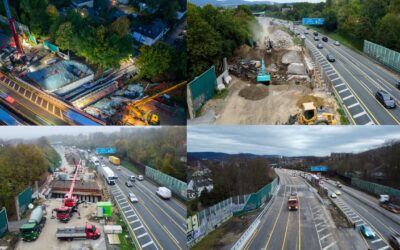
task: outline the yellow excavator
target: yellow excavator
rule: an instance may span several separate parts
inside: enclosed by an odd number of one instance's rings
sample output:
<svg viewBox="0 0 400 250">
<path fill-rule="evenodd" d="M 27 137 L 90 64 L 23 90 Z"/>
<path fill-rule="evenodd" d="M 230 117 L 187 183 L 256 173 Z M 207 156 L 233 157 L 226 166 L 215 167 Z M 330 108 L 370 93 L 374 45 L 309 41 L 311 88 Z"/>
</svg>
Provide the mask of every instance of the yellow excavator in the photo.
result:
<svg viewBox="0 0 400 250">
<path fill-rule="evenodd" d="M 150 111 L 150 112 L 145 111 L 141 106 L 151 101 L 155 98 L 173 90 L 182 86 L 186 84 L 187 82 L 188 81 L 184 81 L 171 87 L 164 90 L 152 96 L 143 98 L 139 101 L 133 102 L 129 104 L 127 106 L 129 114 L 132 115 L 132 118 L 141 120 L 142 121 L 147 125 L 160 125 L 160 123 L 159 116 Z"/>
<path fill-rule="evenodd" d="M 301 112 L 297 115 L 297 120 L 298 124 L 303 125 L 336 125 L 337 121 L 334 114 L 323 111 L 316 108 L 313 102 L 307 102 L 302 104 L 302 108 Z"/>
</svg>

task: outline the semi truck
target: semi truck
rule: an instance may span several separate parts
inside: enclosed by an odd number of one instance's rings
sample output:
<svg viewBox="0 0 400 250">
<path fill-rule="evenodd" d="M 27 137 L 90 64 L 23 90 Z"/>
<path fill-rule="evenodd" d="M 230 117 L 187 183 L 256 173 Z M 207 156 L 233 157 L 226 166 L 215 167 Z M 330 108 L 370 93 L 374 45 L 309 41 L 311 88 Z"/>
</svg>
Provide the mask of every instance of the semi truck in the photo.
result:
<svg viewBox="0 0 400 250">
<path fill-rule="evenodd" d="M 115 185 L 115 178 L 116 180 L 114 172 L 108 167 L 104 166 L 103 168 L 102 166 L 102 174 L 109 186 L 110 185 Z"/>
<path fill-rule="evenodd" d="M 43 227 L 44 227 L 46 221 L 46 217 L 44 217 L 44 210 L 41 206 L 37 206 L 32 212 L 27 223 L 22 225 L 19 230 L 20 230 L 20 234 L 21 238 L 25 241 L 32 241 L 36 240 L 41 232 Z"/>
<path fill-rule="evenodd" d="M 62 240 L 70 240 L 70 241 L 74 239 L 91 239 L 95 240 L 99 238 L 101 235 L 100 230 L 93 225 L 94 224 L 86 223 L 87 224 L 83 227 L 73 227 L 57 228 L 56 235 L 57 239 Z"/>
<path fill-rule="evenodd" d="M 299 202 L 297 194 L 293 193 L 289 196 L 288 201 L 288 210 L 297 210 L 298 208 L 298 204 Z"/>
<path fill-rule="evenodd" d="M 117 157 L 113 156 L 109 156 L 109 162 L 110 162 L 115 165 L 118 166 L 120 165 L 120 159 Z"/>
</svg>

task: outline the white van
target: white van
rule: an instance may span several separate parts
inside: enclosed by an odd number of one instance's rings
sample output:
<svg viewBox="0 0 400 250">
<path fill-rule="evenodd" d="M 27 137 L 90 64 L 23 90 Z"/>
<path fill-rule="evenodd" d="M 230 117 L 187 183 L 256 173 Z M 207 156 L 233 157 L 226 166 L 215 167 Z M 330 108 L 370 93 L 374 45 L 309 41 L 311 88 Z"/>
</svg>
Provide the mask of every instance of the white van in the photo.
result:
<svg viewBox="0 0 400 250">
<path fill-rule="evenodd" d="M 158 187 L 157 192 L 156 190 L 156 194 L 162 198 L 163 199 L 170 199 L 172 197 L 171 190 L 167 189 L 169 188 L 163 187 Z"/>
</svg>

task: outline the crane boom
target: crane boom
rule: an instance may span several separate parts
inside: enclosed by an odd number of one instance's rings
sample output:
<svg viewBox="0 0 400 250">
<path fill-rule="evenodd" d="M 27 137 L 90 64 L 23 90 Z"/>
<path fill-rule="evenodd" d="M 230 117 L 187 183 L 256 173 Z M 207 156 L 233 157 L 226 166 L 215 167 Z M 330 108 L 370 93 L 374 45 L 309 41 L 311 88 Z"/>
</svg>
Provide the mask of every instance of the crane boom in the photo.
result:
<svg viewBox="0 0 400 250">
<path fill-rule="evenodd" d="M 74 158 L 73 161 L 73 162 L 75 166 L 75 171 L 70 188 L 68 193 L 65 195 L 64 200 L 64 205 L 67 207 L 71 207 L 75 206 L 77 201 L 76 197 L 73 197 L 73 192 L 75 185 L 77 176 L 80 166 L 78 163 L 77 165 Z"/>
<path fill-rule="evenodd" d="M 23 49 L 20 43 L 18 35 L 16 31 L 14 20 L 11 14 L 10 8 L 7 0 L 3 0 L 7 17 L 9 22 L 10 29 L 12 33 L 13 38 L 16 45 L 17 50 L 19 55 L 23 55 L 24 53 Z"/>
</svg>

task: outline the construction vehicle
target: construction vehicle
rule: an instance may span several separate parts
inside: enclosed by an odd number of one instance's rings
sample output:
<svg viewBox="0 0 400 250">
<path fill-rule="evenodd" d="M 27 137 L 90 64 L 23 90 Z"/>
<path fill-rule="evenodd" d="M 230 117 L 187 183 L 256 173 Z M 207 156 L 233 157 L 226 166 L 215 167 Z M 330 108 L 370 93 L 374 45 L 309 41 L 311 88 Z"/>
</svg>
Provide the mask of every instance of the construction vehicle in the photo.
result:
<svg viewBox="0 0 400 250">
<path fill-rule="evenodd" d="M 288 201 L 288 210 L 296 210 L 298 209 L 298 205 L 299 201 L 298 196 L 296 193 L 293 193 L 289 196 Z"/>
<path fill-rule="evenodd" d="M 294 117 L 297 121 L 298 124 L 303 125 L 336 125 L 337 121 L 334 114 L 326 112 L 324 110 L 316 108 L 313 102 L 307 102 L 302 104 L 302 109 L 300 113 L 294 116 L 290 117 L 289 123 L 292 123 L 291 122 L 295 123 L 296 121 L 293 122 L 292 118 Z"/>
<path fill-rule="evenodd" d="M 159 116 L 150 111 L 146 111 L 142 108 L 140 107 L 147 103 L 164 94 L 182 86 L 186 84 L 187 82 L 188 81 L 184 81 L 171 87 L 161 91 L 160 92 L 156 94 L 131 103 L 127 106 L 128 111 L 132 118 L 140 120 L 146 124 L 144 125 L 160 125 L 160 123 Z"/>
<path fill-rule="evenodd" d="M 119 164 L 120 166 L 120 159 L 117 157 L 113 156 L 109 156 L 109 162 L 113 163 L 113 164 L 118 166 Z"/>
<path fill-rule="evenodd" d="M 71 218 L 74 212 L 78 212 L 78 205 L 82 202 L 78 201 L 77 196 L 73 196 L 73 193 L 77 177 L 77 175 L 80 170 L 80 164 L 76 164 L 75 159 L 73 159 L 73 164 L 74 162 L 75 168 L 73 174 L 74 174 L 70 188 L 68 193 L 64 196 L 63 205 L 60 207 L 54 209 L 53 211 L 56 212 L 56 217 L 59 221 L 67 223 Z"/>
<path fill-rule="evenodd" d="M 32 241 L 36 240 L 41 232 L 43 227 L 44 227 L 46 221 L 46 217 L 44 217 L 44 210 L 42 206 L 37 206 L 32 212 L 27 223 L 23 224 L 20 228 L 20 234 L 21 238 L 25 241 Z"/>
<path fill-rule="evenodd" d="M 99 238 L 101 235 L 100 230 L 93 225 L 94 224 L 86 223 L 85 227 L 75 227 L 57 228 L 56 235 L 57 239 L 62 240 L 70 240 L 70 241 L 74 239 L 91 239 L 95 240 Z"/>
<path fill-rule="evenodd" d="M 17 52 L 18 52 L 17 55 L 18 58 L 24 55 L 24 52 L 20 42 L 19 39 L 15 26 L 14 20 L 11 14 L 10 8 L 7 0 L 3 0 L 4 5 L 7 17 L 12 35 L 14 42 L 16 46 Z"/>
<path fill-rule="evenodd" d="M 269 84 L 271 79 L 270 75 L 267 72 L 265 66 L 264 59 L 262 59 L 261 62 L 261 66 L 258 73 L 257 78 L 256 78 L 258 83 L 260 83 Z"/>
<path fill-rule="evenodd" d="M 267 38 L 265 39 L 266 53 L 271 53 L 273 48 L 273 41 L 271 41 L 268 37 L 268 41 L 267 42 Z"/>
<path fill-rule="evenodd" d="M 380 195 L 380 200 L 379 198 L 380 206 L 391 212 L 396 214 L 400 214 L 400 206 L 394 204 L 395 199 L 394 198 L 389 196 L 390 195 L 383 194 L 385 195 Z"/>
</svg>

